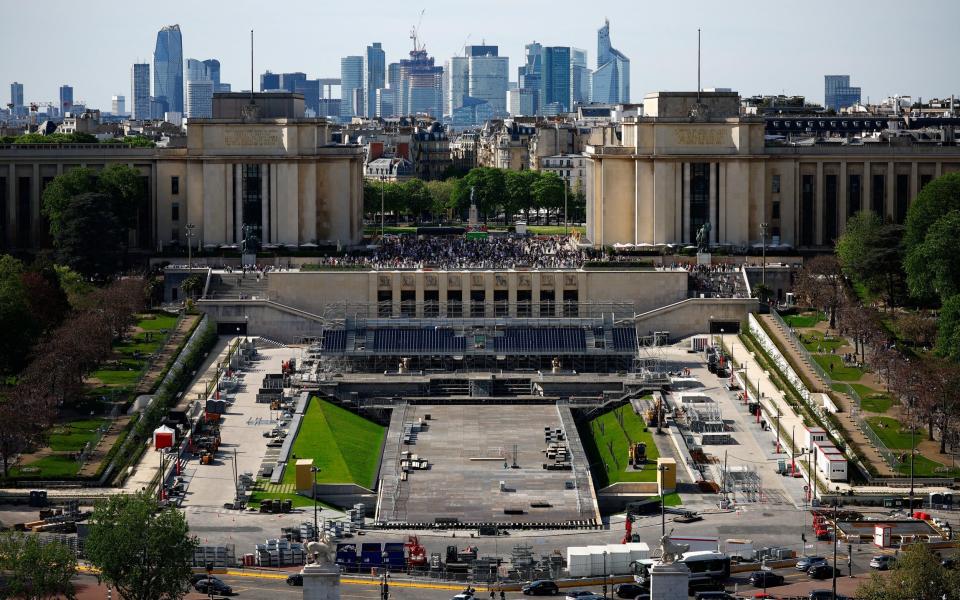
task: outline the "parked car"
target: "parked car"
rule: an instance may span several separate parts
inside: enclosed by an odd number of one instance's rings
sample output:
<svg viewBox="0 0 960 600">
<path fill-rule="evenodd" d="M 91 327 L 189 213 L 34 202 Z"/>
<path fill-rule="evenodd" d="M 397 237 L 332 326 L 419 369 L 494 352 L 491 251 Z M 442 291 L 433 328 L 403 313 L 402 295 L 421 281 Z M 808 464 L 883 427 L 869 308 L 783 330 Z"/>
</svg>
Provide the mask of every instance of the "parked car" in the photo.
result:
<svg viewBox="0 0 960 600">
<path fill-rule="evenodd" d="M 205 573 L 195 573 L 191 575 L 190 582 L 191 585 L 195 585 L 199 581 L 207 579 L 210 579 L 222 582 L 223 581 L 214 576 L 208 575 Z"/>
<path fill-rule="evenodd" d="M 755 587 L 770 587 L 784 584 L 785 577 L 771 571 L 755 571 L 750 575 L 749 582 Z"/>
<path fill-rule="evenodd" d="M 297 573 L 288 576 L 286 580 L 287 585 L 292 586 L 303 586 L 303 578 L 302 574 Z"/>
<path fill-rule="evenodd" d="M 698 592 L 695 596 L 695 600 L 736 600 L 736 597 L 725 591 L 705 591 L 703 592 Z"/>
<path fill-rule="evenodd" d="M 212 578 L 206 578 L 198 581 L 194 584 L 194 588 L 200 593 L 205 594 L 212 592 L 221 595 L 232 595 L 233 592 L 231 587 L 218 579 Z"/>
<path fill-rule="evenodd" d="M 892 555 L 875 555 L 870 559 L 869 565 L 871 568 L 882 571 L 887 570 L 894 567 L 895 559 Z"/>
<path fill-rule="evenodd" d="M 818 564 L 811 567 L 808 571 L 808 576 L 813 579 L 824 579 L 833 578 L 835 570 L 831 565 L 825 564 Z"/>
<path fill-rule="evenodd" d="M 548 580 L 536 580 L 524 586 L 521 591 L 524 595 L 535 596 L 548 596 L 557 595 L 559 592 L 559 588 L 555 582 Z"/>
<path fill-rule="evenodd" d="M 633 600 L 639 595 L 649 592 L 649 589 L 635 583 L 623 583 L 625 584 L 614 585 L 613 592 L 617 598 L 629 599 Z"/>
<path fill-rule="evenodd" d="M 820 564 L 827 564 L 827 559 L 822 556 L 803 556 L 796 562 L 796 570 L 799 571 L 805 572 L 809 571 L 810 567 Z"/>
<path fill-rule="evenodd" d="M 574 595 L 567 594 L 566 599 L 571 600 L 604 600 L 604 596 L 588 591 L 576 591 Z"/>
</svg>

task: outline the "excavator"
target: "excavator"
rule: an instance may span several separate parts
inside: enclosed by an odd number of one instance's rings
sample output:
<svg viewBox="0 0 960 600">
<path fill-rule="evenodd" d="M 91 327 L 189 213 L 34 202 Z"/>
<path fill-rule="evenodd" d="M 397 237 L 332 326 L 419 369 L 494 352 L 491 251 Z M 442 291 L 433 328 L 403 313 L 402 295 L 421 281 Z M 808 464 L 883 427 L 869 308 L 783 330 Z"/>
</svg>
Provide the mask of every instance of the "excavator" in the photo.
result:
<svg viewBox="0 0 960 600">
<path fill-rule="evenodd" d="M 630 443 L 628 450 L 628 462 L 636 469 L 640 469 L 647 463 L 646 448 L 646 444 L 642 442 L 635 443 Z"/>
</svg>

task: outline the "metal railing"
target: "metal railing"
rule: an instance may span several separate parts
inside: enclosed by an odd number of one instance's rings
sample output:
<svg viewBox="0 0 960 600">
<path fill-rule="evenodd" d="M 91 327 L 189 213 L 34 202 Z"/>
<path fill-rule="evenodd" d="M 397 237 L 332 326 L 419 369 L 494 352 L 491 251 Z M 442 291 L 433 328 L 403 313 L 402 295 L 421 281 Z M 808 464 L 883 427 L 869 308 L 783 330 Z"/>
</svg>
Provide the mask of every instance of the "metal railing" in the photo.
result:
<svg viewBox="0 0 960 600">
<path fill-rule="evenodd" d="M 832 379 L 820 365 L 815 361 L 813 357 L 793 332 L 792 328 L 785 322 L 776 310 L 769 312 L 773 317 L 784 330 L 788 340 L 792 341 L 796 344 L 797 350 L 800 355 L 823 380 L 826 385 L 830 386 Z"/>
</svg>

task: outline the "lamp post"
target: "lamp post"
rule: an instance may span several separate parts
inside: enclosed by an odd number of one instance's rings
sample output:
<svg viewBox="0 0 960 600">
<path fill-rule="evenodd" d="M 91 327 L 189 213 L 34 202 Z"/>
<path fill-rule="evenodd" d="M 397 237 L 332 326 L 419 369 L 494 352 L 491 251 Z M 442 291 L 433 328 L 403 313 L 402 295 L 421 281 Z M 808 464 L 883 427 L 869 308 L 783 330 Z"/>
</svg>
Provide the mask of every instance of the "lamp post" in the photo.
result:
<svg viewBox="0 0 960 600">
<path fill-rule="evenodd" d="M 914 468 L 915 446 L 915 425 L 912 420 L 912 413 L 913 399 L 911 396 L 908 406 L 908 422 L 910 426 L 911 434 L 910 475 L 909 506 L 911 518 L 914 513 L 914 496 L 915 492 L 914 481 Z"/>
<path fill-rule="evenodd" d="M 776 444 L 776 455 L 781 453 L 780 428 L 780 421 L 782 414 L 779 406 L 777 406 L 776 419 L 776 427 L 777 431 Z"/>
<path fill-rule="evenodd" d="M 567 208 L 568 202 L 567 198 L 568 196 L 568 181 L 566 177 L 564 179 L 564 215 L 565 231 L 565 235 L 569 235 L 569 228 L 568 213 Z"/>
<path fill-rule="evenodd" d="M 189 223 L 184 227 L 186 231 L 185 236 L 187 238 L 188 254 L 188 269 L 192 269 L 192 248 L 191 239 L 194 235 L 195 224 Z"/>
<path fill-rule="evenodd" d="M 312 491 L 314 506 L 314 531 L 315 539 L 319 541 L 318 515 L 317 492 L 317 474 L 320 470 L 319 467 L 313 466 L 311 470 L 313 474 L 313 487 Z"/>
<path fill-rule="evenodd" d="M 836 494 L 834 498 L 834 512 L 833 541 L 833 561 L 832 584 L 832 600 L 837 600 L 837 595 L 836 587 L 837 585 L 837 553 L 838 535 L 839 531 L 837 515 L 840 488 L 837 485 L 836 490 Z"/>
<path fill-rule="evenodd" d="M 381 557 L 382 558 L 381 565 L 381 575 L 380 594 L 381 600 L 389 600 L 389 586 L 388 582 L 389 572 L 389 556 L 387 552 L 383 550 Z"/>
<path fill-rule="evenodd" d="M 667 469 L 666 465 L 658 465 L 659 474 L 658 481 L 661 509 L 661 536 L 665 536 L 665 503 L 663 481 L 663 477 Z"/>
<path fill-rule="evenodd" d="M 766 234 L 768 226 L 768 223 L 764 222 L 760 224 L 762 235 L 762 284 L 765 288 L 765 274 L 766 262 L 765 258 L 766 242 Z"/>
<path fill-rule="evenodd" d="M 604 578 L 603 583 L 603 595 L 604 599 L 607 599 L 607 582 L 608 578 L 607 559 L 607 552 L 603 551 Z"/>
</svg>

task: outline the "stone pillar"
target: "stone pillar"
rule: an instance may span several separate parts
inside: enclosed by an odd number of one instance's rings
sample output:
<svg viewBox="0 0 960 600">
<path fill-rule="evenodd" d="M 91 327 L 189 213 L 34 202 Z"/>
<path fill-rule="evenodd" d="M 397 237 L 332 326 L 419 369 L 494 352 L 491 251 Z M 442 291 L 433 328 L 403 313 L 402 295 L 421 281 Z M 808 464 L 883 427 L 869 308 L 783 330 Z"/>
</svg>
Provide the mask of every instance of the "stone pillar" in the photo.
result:
<svg viewBox="0 0 960 600">
<path fill-rule="evenodd" d="M 717 194 L 718 174 L 718 163 L 709 163 L 709 188 L 708 192 L 709 204 L 709 218 L 711 225 L 710 237 L 709 242 L 715 244 L 718 240 L 718 232 L 719 211 Z"/>
<path fill-rule="evenodd" d="M 915 160 L 911 163 L 910 182 L 910 195 L 908 199 L 908 207 L 917 196 L 919 192 L 918 162 Z"/>
<path fill-rule="evenodd" d="M 690 188 L 691 180 L 691 172 L 690 163 L 683 163 L 683 185 L 682 208 L 682 229 L 680 238 L 683 243 L 687 243 L 691 241 L 689 238 L 690 226 L 690 198 L 691 192 Z"/>
<path fill-rule="evenodd" d="M 887 215 L 893 216 L 895 213 L 896 191 L 896 182 L 895 163 L 888 160 L 885 179 L 886 193 L 884 204 L 884 213 L 881 217 L 885 219 Z"/>
<path fill-rule="evenodd" d="M 540 309 L 541 275 L 539 272 L 531 272 L 531 290 L 532 316 L 538 319 L 541 315 Z"/>
<path fill-rule="evenodd" d="M 819 246 L 824 244 L 824 198 L 825 188 L 824 163 L 820 161 L 816 163 L 815 188 L 814 209 L 813 213 L 814 217 L 814 244 Z"/>
<path fill-rule="evenodd" d="M 340 600 L 340 576 L 339 569 L 336 565 L 312 564 L 304 566 L 301 572 L 303 579 L 303 600 Z"/>
<path fill-rule="evenodd" d="M 651 600 L 687 600 L 688 594 L 690 570 L 684 563 L 674 563 L 654 565 L 650 570 L 651 581 L 650 596 Z"/>
<path fill-rule="evenodd" d="M 838 187 L 838 217 L 837 236 L 842 235 L 845 230 L 848 212 L 848 184 L 847 163 L 844 159 L 840 164 Z"/>
<path fill-rule="evenodd" d="M 872 210 L 872 171 L 871 164 L 868 160 L 863 163 L 863 172 L 861 190 L 861 210 Z"/>
<path fill-rule="evenodd" d="M 260 165 L 261 187 L 261 242 L 265 244 L 271 241 L 270 235 L 270 215 L 268 210 L 270 193 L 269 180 L 269 165 L 265 163 Z"/>
<path fill-rule="evenodd" d="M 235 171 L 234 165 L 227 163 L 224 168 L 225 174 L 224 180 L 225 192 L 225 203 L 224 207 L 225 215 L 224 243 L 228 244 L 234 241 L 233 235 L 236 229 L 234 221 L 235 212 L 234 209 L 235 205 L 234 190 Z"/>
<path fill-rule="evenodd" d="M 236 216 L 234 227 L 234 242 L 239 244 L 242 240 L 243 236 L 242 231 L 242 227 L 244 223 L 243 206 L 243 188 L 242 171 L 243 165 L 238 164 L 233 165 L 234 179 L 234 187 L 236 191 L 233 208 Z"/>
</svg>

